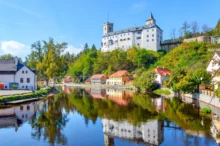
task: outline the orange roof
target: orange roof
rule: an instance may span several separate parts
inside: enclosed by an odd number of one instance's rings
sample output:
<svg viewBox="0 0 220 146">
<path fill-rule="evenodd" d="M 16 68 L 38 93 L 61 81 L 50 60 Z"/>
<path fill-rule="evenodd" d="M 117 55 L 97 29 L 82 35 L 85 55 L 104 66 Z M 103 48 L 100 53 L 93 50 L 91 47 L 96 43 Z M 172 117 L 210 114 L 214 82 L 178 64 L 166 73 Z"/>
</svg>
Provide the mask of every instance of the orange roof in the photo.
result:
<svg viewBox="0 0 220 146">
<path fill-rule="evenodd" d="M 101 78 L 106 75 L 101 74 L 97 74 L 95 75 L 94 75 L 91 77 L 92 79 L 97 78 Z"/>
<path fill-rule="evenodd" d="M 154 69 L 154 72 L 160 74 L 162 76 L 164 76 L 171 75 L 171 71 L 169 69 L 165 68 L 158 68 Z"/>
<path fill-rule="evenodd" d="M 117 71 L 117 72 L 109 76 L 110 77 L 121 77 L 126 73 L 129 71 L 125 70 L 120 70 L 122 71 Z"/>
</svg>

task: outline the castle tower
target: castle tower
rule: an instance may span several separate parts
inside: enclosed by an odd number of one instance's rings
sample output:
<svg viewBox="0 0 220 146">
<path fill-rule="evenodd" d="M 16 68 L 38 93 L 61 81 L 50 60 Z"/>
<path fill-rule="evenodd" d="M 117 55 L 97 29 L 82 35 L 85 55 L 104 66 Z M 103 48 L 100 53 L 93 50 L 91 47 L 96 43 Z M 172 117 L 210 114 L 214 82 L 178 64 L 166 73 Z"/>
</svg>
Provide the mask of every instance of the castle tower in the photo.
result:
<svg viewBox="0 0 220 146">
<path fill-rule="evenodd" d="M 146 19 L 146 25 L 154 24 L 155 26 L 156 22 L 156 21 L 153 16 L 152 13 L 151 13 L 148 19 L 147 21 Z"/>
<path fill-rule="evenodd" d="M 113 26 L 114 24 L 110 22 L 106 22 L 105 24 L 104 22 L 103 29 L 103 35 L 105 35 L 111 32 L 113 32 Z"/>
</svg>

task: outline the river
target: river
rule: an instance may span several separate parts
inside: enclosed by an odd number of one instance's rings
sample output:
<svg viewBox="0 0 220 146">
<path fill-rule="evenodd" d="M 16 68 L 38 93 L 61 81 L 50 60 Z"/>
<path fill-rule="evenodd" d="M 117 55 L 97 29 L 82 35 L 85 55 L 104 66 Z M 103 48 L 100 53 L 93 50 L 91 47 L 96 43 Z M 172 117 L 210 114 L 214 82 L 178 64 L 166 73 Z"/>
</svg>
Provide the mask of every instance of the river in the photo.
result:
<svg viewBox="0 0 220 146">
<path fill-rule="evenodd" d="M 47 99 L 36 102 L 29 103 L 7 108 L 0 108 L 0 136 L 1 138 L 0 145 L 5 146 L 46 146 L 50 145 L 85 146 L 137 146 L 156 145 L 169 146 L 173 145 L 184 146 L 198 146 L 202 145 L 213 146 L 217 145 L 216 139 L 216 127 L 213 123 L 218 123 L 218 115 L 214 118 L 210 116 L 205 116 L 200 113 L 198 108 L 191 104 L 186 104 L 175 98 L 168 100 L 153 94 L 138 94 L 131 91 L 125 91 L 114 89 L 88 88 L 83 89 L 81 88 L 64 87 L 63 92 Z"/>
</svg>

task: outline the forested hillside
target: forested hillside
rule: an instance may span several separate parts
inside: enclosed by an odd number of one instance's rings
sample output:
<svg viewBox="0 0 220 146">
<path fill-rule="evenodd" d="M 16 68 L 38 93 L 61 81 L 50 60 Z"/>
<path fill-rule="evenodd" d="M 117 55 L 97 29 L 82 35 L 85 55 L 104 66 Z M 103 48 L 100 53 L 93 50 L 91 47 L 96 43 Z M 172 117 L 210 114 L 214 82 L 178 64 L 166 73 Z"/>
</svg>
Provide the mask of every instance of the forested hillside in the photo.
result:
<svg viewBox="0 0 220 146">
<path fill-rule="evenodd" d="M 127 70 L 131 72 L 135 72 L 138 70 L 143 70 L 147 69 L 153 64 L 162 56 L 163 56 L 163 52 L 157 52 L 151 51 L 134 47 L 127 51 L 123 51 L 119 49 L 117 49 L 111 52 L 102 53 L 100 50 L 88 49 L 75 61 L 71 64 L 69 66 L 69 74 L 76 78 L 81 77 L 83 77 L 84 80 L 89 77 L 93 74 L 100 73 L 104 74 L 109 75 L 119 70 Z"/>
</svg>

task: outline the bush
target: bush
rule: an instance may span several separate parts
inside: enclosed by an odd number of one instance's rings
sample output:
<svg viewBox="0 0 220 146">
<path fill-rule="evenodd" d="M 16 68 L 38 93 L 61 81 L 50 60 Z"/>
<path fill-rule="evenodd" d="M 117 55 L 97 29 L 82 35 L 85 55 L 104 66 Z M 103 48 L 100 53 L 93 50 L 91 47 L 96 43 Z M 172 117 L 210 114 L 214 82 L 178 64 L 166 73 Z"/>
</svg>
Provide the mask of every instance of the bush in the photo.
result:
<svg viewBox="0 0 220 146">
<path fill-rule="evenodd" d="M 159 90 L 155 90 L 154 93 L 159 94 L 170 95 L 171 94 L 170 90 L 162 89 L 157 89 Z"/>
<path fill-rule="evenodd" d="M 207 114 L 211 113 L 212 110 L 209 108 L 206 107 L 201 109 L 203 113 Z"/>
<path fill-rule="evenodd" d="M 51 88 L 47 88 L 47 89 L 42 90 L 31 93 L 28 93 L 17 95 L 8 96 L 3 98 L 4 97 L 0 97 L 0 104 L 3 103 L 9 102 L 11 101 L 22 100 L 32 98 L 34 98 L 47 95 L 51 90 Z"/>
</svg>

